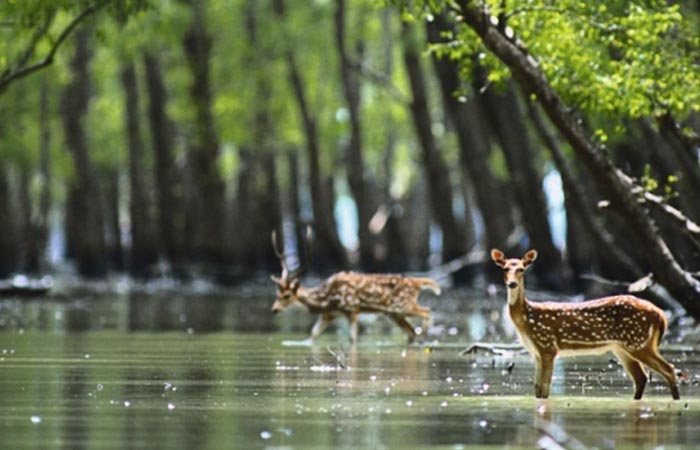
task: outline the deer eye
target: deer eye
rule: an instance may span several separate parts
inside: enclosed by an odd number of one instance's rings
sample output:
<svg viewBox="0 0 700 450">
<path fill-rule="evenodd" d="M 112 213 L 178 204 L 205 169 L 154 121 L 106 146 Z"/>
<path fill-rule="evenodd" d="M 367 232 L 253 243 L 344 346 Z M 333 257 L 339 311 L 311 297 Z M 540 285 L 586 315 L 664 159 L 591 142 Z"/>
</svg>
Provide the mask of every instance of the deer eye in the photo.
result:
<svg viewBox="0 0 700 450">
<path fill-rule="evenodd" d="M 520 273 L 524 272 L 524 269 L 523 268 L 520 268 L 516 269 L 517 274 L 518 273 Z"/>
</svg>

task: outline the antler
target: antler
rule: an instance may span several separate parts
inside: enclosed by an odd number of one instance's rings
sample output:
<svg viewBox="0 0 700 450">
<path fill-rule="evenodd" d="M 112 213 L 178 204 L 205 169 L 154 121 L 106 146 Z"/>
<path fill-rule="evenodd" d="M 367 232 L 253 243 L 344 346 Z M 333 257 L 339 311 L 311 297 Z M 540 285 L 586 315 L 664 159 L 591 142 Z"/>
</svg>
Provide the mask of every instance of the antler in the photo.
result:
<svg viewBox="0 0 700 450">
<path fill-rule="evenodd" d="M 277 234 L 276 230 L 273 230 L 271 236 L 273 249 L 282 267 L 282 274 L 280 278 L 274 277 L 280 281 L 290 279 L 298 278 L 305 272 L 306 268 L 301 262 L 302 258 L 299 256 L 299 266 L 293 270 L 290 270 L 286 261 L 286 253 L 279 248 L 279 244 L 277 238 Z M 308 225 L 306 231 L 306 236 L 303 237 L 304 243 L 308 254 L 308 249 L 309 245 L 308 241 L 311 233 L 311 229 Z"/>
<path fill-rule="evenodd" d="M 289 274 L 289 270 L 286 263 L 286 256 L 284 252 L 279 249 L 276 230 L 272 230 L 271 236 L 272 244 L 273 249 L 276 255 L 280 262 L 282 268 L 282 272 L 280 280 L 286 280 Z"/>
</svg>

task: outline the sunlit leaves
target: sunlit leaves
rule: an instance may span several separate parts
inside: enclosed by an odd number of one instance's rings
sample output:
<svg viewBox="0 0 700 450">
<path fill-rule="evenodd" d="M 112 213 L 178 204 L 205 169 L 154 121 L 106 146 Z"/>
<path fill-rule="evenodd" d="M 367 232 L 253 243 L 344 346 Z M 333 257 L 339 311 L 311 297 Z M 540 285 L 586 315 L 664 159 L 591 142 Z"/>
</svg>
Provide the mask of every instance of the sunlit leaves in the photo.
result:
<svg viewBox="0 0 700 450">
<path fill-rule="evenodd" d="M 499 23 L 500 28 L 510 27 L 538 63 L 552 85 L 568 103 L 590 114 L 598 114 L 619 120 L 661 114 L 668 111 L 680 119 L 697 110 L 700 103 L 700 43 L 696 19 L 681 10 L 681 6 L 658 0 L 651 0 L 634 3 L 619 1 L 586 1 L 566 0 L 554 2 L 538 0 L 518 0 L 514 1 L 489 0 L 482 2 L 471 2 L 485 8 Z M 502 65 L 481 49 L 479 40 L 468 27 L 462 27 L 452 42 L 430 50 L 461 60 L 466 66 L 465 75 L 470 72 L 469 66 L 476 61 L 489 69 L 489 82 L 498 83 L 509 75 Z M 413 14 L 425 10 L 431 2 L 401 1 L 401 5 Z M 453 18 L 458 8 L 453 6 Z M 611 131 L 616 121 L 610 121 Z M 443 5 L 440 10 L 451 10 Z"/>
</svg>

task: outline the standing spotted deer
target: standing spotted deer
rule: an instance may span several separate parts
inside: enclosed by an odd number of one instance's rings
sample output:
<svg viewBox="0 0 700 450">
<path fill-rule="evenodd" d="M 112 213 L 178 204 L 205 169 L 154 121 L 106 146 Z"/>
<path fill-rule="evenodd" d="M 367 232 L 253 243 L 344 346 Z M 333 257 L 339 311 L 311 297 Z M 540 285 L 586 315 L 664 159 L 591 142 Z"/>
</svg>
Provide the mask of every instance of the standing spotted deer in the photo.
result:
<svg viewBox="0 0 700 450">
<path fill-rule="evenodd" d="M 531 249 L 522 259 L 514 258 L 507 259 L 501 250 L 493 249 L 491 253 L 492 261 L 504 270 L 504 280 L 508 290 L 508 309 L 523 344 L 535 359 L 536 366 L 535 381 L 535 394 L 537 398 L 547 398 L 549 394 L 554 361 L 557 356 L 573 356 L 585 354 L 599 354 L 611 350 L 634 382 L 635 390 L 634 399 L 641 399 L 647 380 L 645 366 L 658 372 L 665 378 L 670 388 L 673 399 L 680 399 L 674 367 L 659 354 L 658 347 L 667 326 L 665 315 L 661 310 L 649 302 L 630 295 L 619 295 L 577 303 L 532 303 L 525 298 L 524 271 L 536 260 L 537 252 Z"/>
<path fill-rule="evenodd" d="M 400 275 L 368 274 L 341 272 L 333 275 L 317 287 L 305 287 L 300 284 L 301 269 L 290 271 L 287 266 L 285 254 L 279 251 L 274 233 L 272 235 L 273 246 L 282 266 L 281 277 L 270 277 L 277 286 L 277 297 L 271 309 L 275 314 L 296 303 L 304 305 L 312 314 L 319 314 L 319 318 L 313 327 L 310 340 L 317 338 L 334 319 L 343 314 L 349 322 L 352 343 L 357 342 L 358 330 L 358 316 L 362 313 L 378 313 L 385 314 L 407 333 L 409 344 L 416 338 L 416 331 L 407 318 L 412 316 L 423 318 L 424 330 L 430 319 L 430 309 L 419 305 L 417 301 L 421 291 L 425 289 L 432 290 L 436 295 L 440 295 L 440 287 L 434 280 L 427 278 L 413 278 Z"/>
</svg>

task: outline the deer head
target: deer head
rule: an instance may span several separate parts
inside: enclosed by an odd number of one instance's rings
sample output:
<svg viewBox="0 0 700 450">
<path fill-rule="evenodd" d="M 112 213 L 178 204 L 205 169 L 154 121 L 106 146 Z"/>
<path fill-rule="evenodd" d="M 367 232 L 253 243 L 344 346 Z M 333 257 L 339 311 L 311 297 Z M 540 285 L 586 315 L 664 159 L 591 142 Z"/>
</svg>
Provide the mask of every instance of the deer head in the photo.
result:
<svg viewBox="0 0 700 450">
<path fill-rule="evenodd" d="M 272 312 L 275 313 L 282 311 L 292 304 L 299 301 L 298 292 L 300 285 L 300 277 L 303 272 L 303 267 L 301 266 L 291 272 L 287 265 L 285 253 L 279 249 L 276 232 L 272 230 L 272 245 L 275 253 L 280 262 L 282 269 L 281 277 L 271 276 L 272 281 L 277 285 L 276 300 L 272 307 Z"/>
<path fill-rule="evenodd" d="M 491 257 L 495 264 L 504 270 L 504 282 L 509 289 L 514 289 L 523 286 L 523 281 L 524 271 L 537 259 L 537 250 L 529 250 L 523 257 L 522 259 L 514 258 L 506 259 L 506 258 L 503 252 L 497 249 L 493 249 L 491 252 Z"/>
</svg>

